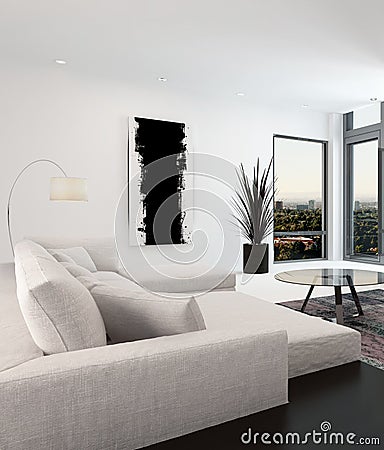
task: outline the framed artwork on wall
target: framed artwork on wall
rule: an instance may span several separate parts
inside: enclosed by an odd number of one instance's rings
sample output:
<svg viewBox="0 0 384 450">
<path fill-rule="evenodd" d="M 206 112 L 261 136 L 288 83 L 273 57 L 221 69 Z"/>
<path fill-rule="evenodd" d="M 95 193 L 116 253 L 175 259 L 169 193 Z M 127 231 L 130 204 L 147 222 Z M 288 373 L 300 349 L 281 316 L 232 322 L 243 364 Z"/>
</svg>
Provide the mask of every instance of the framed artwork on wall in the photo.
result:
<svg viewBox="0 0 384 450">
<path fill-rule="evenodd" d="M 191 170 L 190 145 L 190 130 L 185 123 L 138 117 L 129 117 L 128 167 L 128 177 L 129 181 L 128 206 L 129 236 L 130 245 L 153 245 L 184 244 L 189 243 L 191 230 L 192 208 L 187 207 L 191 202 L 193 177 L 187 176 L 187 170 Z"/>
</svg>

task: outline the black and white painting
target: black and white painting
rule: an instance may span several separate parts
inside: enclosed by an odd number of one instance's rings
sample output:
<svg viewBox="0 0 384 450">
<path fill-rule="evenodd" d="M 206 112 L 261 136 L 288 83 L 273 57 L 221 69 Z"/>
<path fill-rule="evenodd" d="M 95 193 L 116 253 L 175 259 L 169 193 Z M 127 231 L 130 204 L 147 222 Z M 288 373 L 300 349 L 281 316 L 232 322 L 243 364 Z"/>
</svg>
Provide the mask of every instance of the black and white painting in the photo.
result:
<svg viewBox="0 0 384 450">
<path fill-rule="evenodd" d="M 190 144 L 189 129 L 184 123 L 131 116 L 129 120 L 129 143 L 128 154 L 129 184 L 129 219 L 130 245 L 147 245 L 184 244 L 189 242 L 190 230 L 190 220 L 186 206 L 185 197 L 189 182 L 186 176 L 189 161 L 188 157 Z"/>
</svg>

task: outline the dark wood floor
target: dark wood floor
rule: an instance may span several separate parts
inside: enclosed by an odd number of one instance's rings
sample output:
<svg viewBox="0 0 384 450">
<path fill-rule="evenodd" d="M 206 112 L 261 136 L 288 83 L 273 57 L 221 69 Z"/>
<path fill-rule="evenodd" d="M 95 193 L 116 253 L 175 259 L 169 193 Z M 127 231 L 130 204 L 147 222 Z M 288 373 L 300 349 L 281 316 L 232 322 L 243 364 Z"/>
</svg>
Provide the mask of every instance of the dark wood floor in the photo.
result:
<svg viewBox="0 0 384 450">
<path fill-rule="evenodd" d="M 289 383 L 289 404 L 197 432 L 146 448 L 155 450 L 224 449 L 267 448 L 335 448 L 335 445 L 267 445 L 263 444 L 255 445 L 251 443 L 245 446 L 241 441 L 241 435 L 251 427 L 253 433 L 260 432 L 279 433 L 296 432 L 303 436 L 313 430 L 320 431 L 320 424 L 324 421 L 330 422 L 333 432 L 355 433 L 356 439 L 362 437 L 380 437 L 380 445 L 372 446 L 378 448 L 384 448 L 384 371 L 375 368 L 360 362 L 357 362 L 292 379 Z"/>
</svg>

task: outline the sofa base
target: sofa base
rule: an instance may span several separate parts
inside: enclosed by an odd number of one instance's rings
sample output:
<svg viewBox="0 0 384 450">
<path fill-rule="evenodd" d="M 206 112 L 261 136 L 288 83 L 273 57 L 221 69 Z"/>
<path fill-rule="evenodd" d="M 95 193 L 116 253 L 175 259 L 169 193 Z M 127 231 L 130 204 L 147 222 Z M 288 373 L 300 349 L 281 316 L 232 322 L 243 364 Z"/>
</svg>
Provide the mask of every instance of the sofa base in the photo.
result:
<svg viewBox="0 0 384 450">
<path fill-rule="evenodd" d="M 319 432 L 321 422 L 328 421 L 331 425 L 331 431 L 342 432 L 346 437 L 348 433 L 354 432 L 358 437 L 379 437 L 380 443 L 384 442 L 384 433 L 382 425 L 382 399 L 384 395 L 384 372 L 366 364 L 358 362 L 354 362 L 337 367 L 298 377 L 289 381 L 290 402 L 288 404 L 216 426 L 178 438 L 147 447 L 148 450 L 210 449 L 214 448 L 221 449 L 242 450 L 246 448 L 273 448 L 273 445 L 261 445 L 259 436 L 266 431 L 271 434 L 278 433 L 285 435 L 289 433 L 299 433 L 302 437 L 314 430 Z M 255 433 L 259 433 L 258 440 L 259 446 L 251 444 L 245 445 L 241 440 L 241 436 L 246 443 L 250 432 L 253 438 Z M 321 445 L 308 444 L 302 448 L 321 448 Z M 275 448 L 289 448 L 281 445 Z M 292 446 L 299 449 L 299 445 Z"/>
</svg>

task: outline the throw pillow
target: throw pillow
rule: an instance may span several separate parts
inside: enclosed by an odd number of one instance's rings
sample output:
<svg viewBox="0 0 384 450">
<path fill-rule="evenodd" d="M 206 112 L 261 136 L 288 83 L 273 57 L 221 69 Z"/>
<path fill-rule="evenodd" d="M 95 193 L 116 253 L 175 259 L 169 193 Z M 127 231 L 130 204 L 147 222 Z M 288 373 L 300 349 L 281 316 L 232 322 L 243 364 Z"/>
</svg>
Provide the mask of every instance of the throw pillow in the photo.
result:
<svg viewBox="0 0 384 450">
<path fill-rule="evenodd" d="M 97 269 L 93 261 L 86 250 L 82 247 L 71 247 L 73 248 L 59 249 L 48 249 L 48 253 L 49 252 L 57 259 L 56 255 L 61 254 L 68 256 L 73 261 L 66 261 L 68 262 L 72 262 L 83 267 L 87 269 L 91 272 L 96 272 Z M 62 260 L 58 262 L 63 262 Z"/>
<path fill-rule="evenodd" d="M 204 319 L 196 301 L 193 297 L 183 298 L 169 298 L 156 295 L 140 290 L 136 291 L 112 287 L 102 282 L 93 287 L 90 291 L 101 313 L 108 333 L 113 343 L 125 342 L 197 331 L 206 329 Z"/>
<path fill-rule="evenodd" d="M 62 263 L 66 263 L 75 264 L 74 260 L 67 255 L 63 253 L 59 252 L 54 252 L 56 253 L 51 253 L 54 258 L 59 262 Z"/>
</svg>

